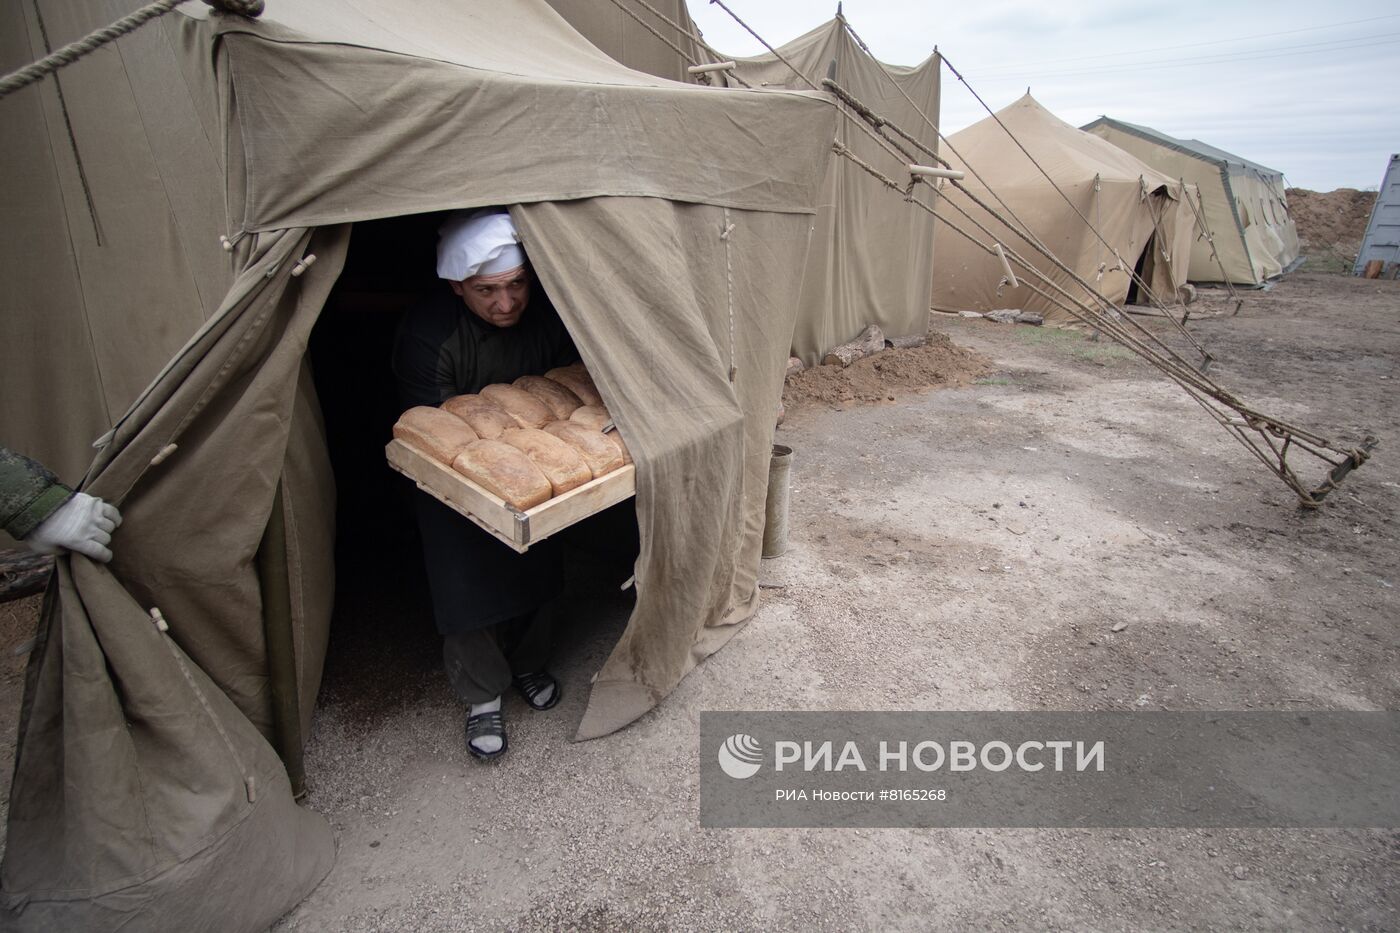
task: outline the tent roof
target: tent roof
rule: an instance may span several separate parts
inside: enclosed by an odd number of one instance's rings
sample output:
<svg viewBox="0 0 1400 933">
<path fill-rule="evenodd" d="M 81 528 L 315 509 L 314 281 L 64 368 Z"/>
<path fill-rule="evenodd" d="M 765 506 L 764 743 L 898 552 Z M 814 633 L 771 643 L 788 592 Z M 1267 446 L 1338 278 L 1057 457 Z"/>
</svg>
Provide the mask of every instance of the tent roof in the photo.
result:
<svg viewBox="0 0 1400 933">
<path fill-rule="evenodd" d="M 254 231 L 329 224 L 450 208 L 609 196 L 646 196 L 744 209 L 810 213 L 828 154 L 833 105 L 824 95 L 786 90 L 722 90 L 658 78 L 625 68 L 589 43 L 543 0 L 499 4 L 414 0 L 271 0 L 257 20 L 193 10 L 177 20 L 185 47 L 198 57 L 211 48 L 227 63 L 229 202 L 233 223 Z"/>
<path fill-rule="evenodd" d="M 1166 134 L 1152 128 L 1129 123 L 1104 116 L 1100 117 L 1080 129 L 1086 130 L 1098 125 L 1107 125 L 1148 140 L 1207 161 L 1248 168 L 1265 175 L 1282 176 L 1283 172 L 1254 162 L 1196 139 L 1184 140 Z"/>
<path fill-rule="evenodd" d="M 1153 189 L 1165 184 L 1175 192 L 1176 183 L 1117 146 L 1065 123 L 1041 105 L 1028 93 L 1007 107 L 951 136 L 946 157 L 957 168 L 970 167 L 990 183 L 1000 188 L 1045 187 L 1045 177 L 1027 155 L 1007 135 L 1008 128 L 1056 182 L 1098 176 L 1104 180 L 1137 183 L 1142 176 Z M 978 184 L 969 172 L 968 184 Z"/>
<path fill-rule="evenodd" d="M 838 16 L 813 28 L 806 33 L 778 47 L 777 51 L 790 60 L 811 77 L 811 69 L 802 66 L 809 63 L 801 60 L 833 43 L 855 42 L 847 37 L 843 18 Z M 903 66 L 884 63 L 862 51 L 860 56 L 882 67 L 893 77 L 905 77 L 914 75 L 931 66 L 936 67 L 940 64 L 933 52 L 916 66 Z M 758 55 L 746 57 L 734 57 L 735 61 L 753 64 L 779 64 L 788 77 L 792 76 L 790 70 L 772 53 L 765 52 Z M 818 78 L 826 76 L 824 67 Z M 830 45 L 830 49 L 835 49 L 837 45 Z"/>
</svg>

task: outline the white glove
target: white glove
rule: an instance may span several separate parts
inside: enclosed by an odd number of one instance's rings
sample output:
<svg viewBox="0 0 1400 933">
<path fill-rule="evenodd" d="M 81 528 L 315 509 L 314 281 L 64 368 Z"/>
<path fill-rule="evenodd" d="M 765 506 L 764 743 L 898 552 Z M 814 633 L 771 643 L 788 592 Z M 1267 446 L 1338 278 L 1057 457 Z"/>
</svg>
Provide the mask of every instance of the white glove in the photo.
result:
<svg viewBox="0 0 1400 933">
<path fill-rule="evenodd" d="M 62 549 L 73 550 L 104 563 L 110 561 L 113 555 L 106 545 L 111 542 L 111 534 L 122 522 L 118 508 L 98 498 L 78 492 L 24 538 L 24 543 L 37 553 L 56 554 Z"/>
</svg>

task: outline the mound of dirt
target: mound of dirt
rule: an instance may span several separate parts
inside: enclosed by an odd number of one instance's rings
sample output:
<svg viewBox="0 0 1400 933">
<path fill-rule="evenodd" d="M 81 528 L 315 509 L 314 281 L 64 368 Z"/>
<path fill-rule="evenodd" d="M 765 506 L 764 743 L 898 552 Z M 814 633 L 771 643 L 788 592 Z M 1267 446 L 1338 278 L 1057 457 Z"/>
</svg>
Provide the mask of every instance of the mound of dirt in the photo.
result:
<svg viewBox="0 0 1400 933">
<path fill-rule="evenodd" d="M 1305 189 L 1289 188 L 1285 191 L 1289 211 L 1296 224 L 1303 253 L 1311 258 L 1308 269 L 1315 271 L 1333 271 L 1350 274 L 1376 198 L 1376 193 L 1343 187 L 1330 192 L 1316 192 Z"/>
<path fill-rule="evenodd" d="M 783 395 L 784 406 L 789 410 L 817 402 L 837 406 L 853 403 L 874 403 L 894 400 L 897 392 L 926 389 L 935 386 L 965 385 L 993 370 L 992 362 L 976 352 L 954 345 L 945 334 L 931 333 L 925 346 L 907 349 L 888 349 L 857 361 L 848 367 L 822 364 L 796 373 L 786 380 Z"/>
</svg>

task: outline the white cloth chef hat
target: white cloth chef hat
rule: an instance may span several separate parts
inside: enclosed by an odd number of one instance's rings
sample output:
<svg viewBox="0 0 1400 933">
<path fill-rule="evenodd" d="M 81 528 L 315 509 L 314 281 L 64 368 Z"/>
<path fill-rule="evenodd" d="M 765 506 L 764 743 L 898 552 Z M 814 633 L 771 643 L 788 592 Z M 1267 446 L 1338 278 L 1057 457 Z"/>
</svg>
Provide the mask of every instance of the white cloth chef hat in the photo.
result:
<svg viewBox="0 0 1400 933">
<path fill-rule="evenodd" d="M 437 253 L 437 272 L 439 277 L 452 281 L 460 281 L 476 275 L 491 275 L 516 269 L 524 265 L 526 256 L 519 243 L 519 237 L 508 213 L 499 209 L 453 212 L 438 230 L 440 236 Z"/>
</svg>

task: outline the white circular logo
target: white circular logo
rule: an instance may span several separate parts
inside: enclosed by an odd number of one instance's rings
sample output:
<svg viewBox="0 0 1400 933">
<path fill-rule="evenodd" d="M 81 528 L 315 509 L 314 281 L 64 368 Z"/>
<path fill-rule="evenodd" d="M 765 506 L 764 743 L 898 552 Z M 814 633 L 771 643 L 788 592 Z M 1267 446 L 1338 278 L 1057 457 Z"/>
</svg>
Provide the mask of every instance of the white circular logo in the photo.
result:
<svg viewBox="0 0 1400 933">
<path fill-rule="evenodd" d="M 718 753 L 718 761 L 725 774 L 734 779 L 746 779 L 757 773 L 761 766 L 763 758 L 762 746 L 755 738 L 747 734 L 740 733 L 731 736 L 722 744 Z"/>
</svg>

